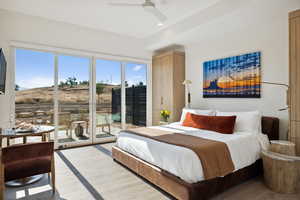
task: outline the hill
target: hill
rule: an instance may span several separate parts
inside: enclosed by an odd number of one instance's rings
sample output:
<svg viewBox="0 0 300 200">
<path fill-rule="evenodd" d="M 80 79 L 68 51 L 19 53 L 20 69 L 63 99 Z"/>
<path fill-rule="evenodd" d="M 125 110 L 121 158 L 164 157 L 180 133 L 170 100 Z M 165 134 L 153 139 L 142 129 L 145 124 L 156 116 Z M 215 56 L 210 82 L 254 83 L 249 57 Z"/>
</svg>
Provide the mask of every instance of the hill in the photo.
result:
<svg viewBox="0 0 300 200">
<path fill-rule="evenodd" d="M 36 88 L 17 91 L 16 92 L 16 104 L 24 104 L 47 103 L 52 103 L 53 101 L 54 87 L 44 87 L 40 88 Z M 89 89 L 88 85 L 75 85 L 77 86 L 69 87 L 71 86 L 64 87 L 60 87 L 58 91 L 59 98 L 59 102 L 64 103 L 85 103 L 89 102 Z M 101 95 L 97 96 L 102 103 L 110 102 L 111 100 L 111 92 L 113 88 L 119 88 L 119 86 L 106 84 L 102 84 L 103 86 L 103 91 Z"/>
</svg>

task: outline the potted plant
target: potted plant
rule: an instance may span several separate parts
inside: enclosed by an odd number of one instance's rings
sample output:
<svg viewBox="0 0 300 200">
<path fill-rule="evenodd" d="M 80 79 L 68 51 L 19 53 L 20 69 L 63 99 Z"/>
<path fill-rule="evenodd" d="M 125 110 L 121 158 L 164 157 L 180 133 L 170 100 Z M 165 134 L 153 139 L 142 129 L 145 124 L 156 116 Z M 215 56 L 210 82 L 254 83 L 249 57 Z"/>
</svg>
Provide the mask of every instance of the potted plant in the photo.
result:
<svg viewBox="0 0 300 200">
<path fill-rule="evenodd" d="M 170 116 L 171 112 L 169 110 L 163 109 L 165 110 L 161 110 L 160 113 L 162 119 L 164 123 L 167 123 L 169 118 L 170 118 Z"/>
</svg>

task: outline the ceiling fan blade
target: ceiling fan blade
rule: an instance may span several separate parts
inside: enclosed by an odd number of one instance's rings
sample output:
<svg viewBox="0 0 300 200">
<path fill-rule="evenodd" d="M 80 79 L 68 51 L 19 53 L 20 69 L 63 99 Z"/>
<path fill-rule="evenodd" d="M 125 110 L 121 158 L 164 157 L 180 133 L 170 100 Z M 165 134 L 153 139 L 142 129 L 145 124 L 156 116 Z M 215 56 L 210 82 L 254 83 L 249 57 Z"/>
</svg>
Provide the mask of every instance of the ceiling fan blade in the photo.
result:
<svg viewBox="0 0 300 200">
<path fill-rule="evenodd" d="M 123 3 L 115 3 L 112 2 L 108 3 L 109 5 L 114 6 L 123 6 L 136 7 L 140 7 L 143 5 L 141 4 L 137 4 Z"/>
<path fill-rule="evenodd" d="M 154 7 L 144 7 L 145 10 L 151 13 L 156 17 L 158 18 L 160 22 L 163 22 L 167 20 L 167 17 L 160 11 L 156 8 Z"/>
</svg>

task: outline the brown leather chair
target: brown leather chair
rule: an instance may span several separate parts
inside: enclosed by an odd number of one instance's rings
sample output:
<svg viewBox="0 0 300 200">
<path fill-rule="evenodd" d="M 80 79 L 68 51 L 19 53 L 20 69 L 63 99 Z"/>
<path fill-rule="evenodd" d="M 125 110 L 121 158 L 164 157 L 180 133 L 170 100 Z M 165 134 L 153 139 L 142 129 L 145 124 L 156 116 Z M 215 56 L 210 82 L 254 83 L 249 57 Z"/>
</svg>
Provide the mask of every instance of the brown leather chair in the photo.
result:
<svg viewBox="0 0 300 200">
<path fill-rule="evenodd" d="M 13 180 L 20 179 L 40 174 L 51 173 L 51 177 L 53 192 L 55 192 L 55 177 L 54 154 L 54 142 L 43 142 L 41 143 L 35 143 L 16 145 L 11 146 L 4 148 L 3 147 L 1 151 L 0 176 L 0 199 L 4 199 L 5 187 L 5 182 Z"/>
</svg>

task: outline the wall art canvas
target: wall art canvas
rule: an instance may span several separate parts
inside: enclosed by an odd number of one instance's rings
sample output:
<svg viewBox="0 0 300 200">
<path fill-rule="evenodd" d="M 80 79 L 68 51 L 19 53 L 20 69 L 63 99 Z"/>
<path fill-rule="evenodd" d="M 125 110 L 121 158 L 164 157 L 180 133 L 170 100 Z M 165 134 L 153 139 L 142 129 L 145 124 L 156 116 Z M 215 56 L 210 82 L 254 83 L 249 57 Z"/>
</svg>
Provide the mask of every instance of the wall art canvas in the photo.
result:
<svg viewBox="0 0 300 200">
<path fill-rule="evenodd" d="M 215 60 L 204 62 L 203 67 L 203 97 L 206 98 L 261 98 L 261 52 L 255 52 L 242 55 Z"/>
</svg>

